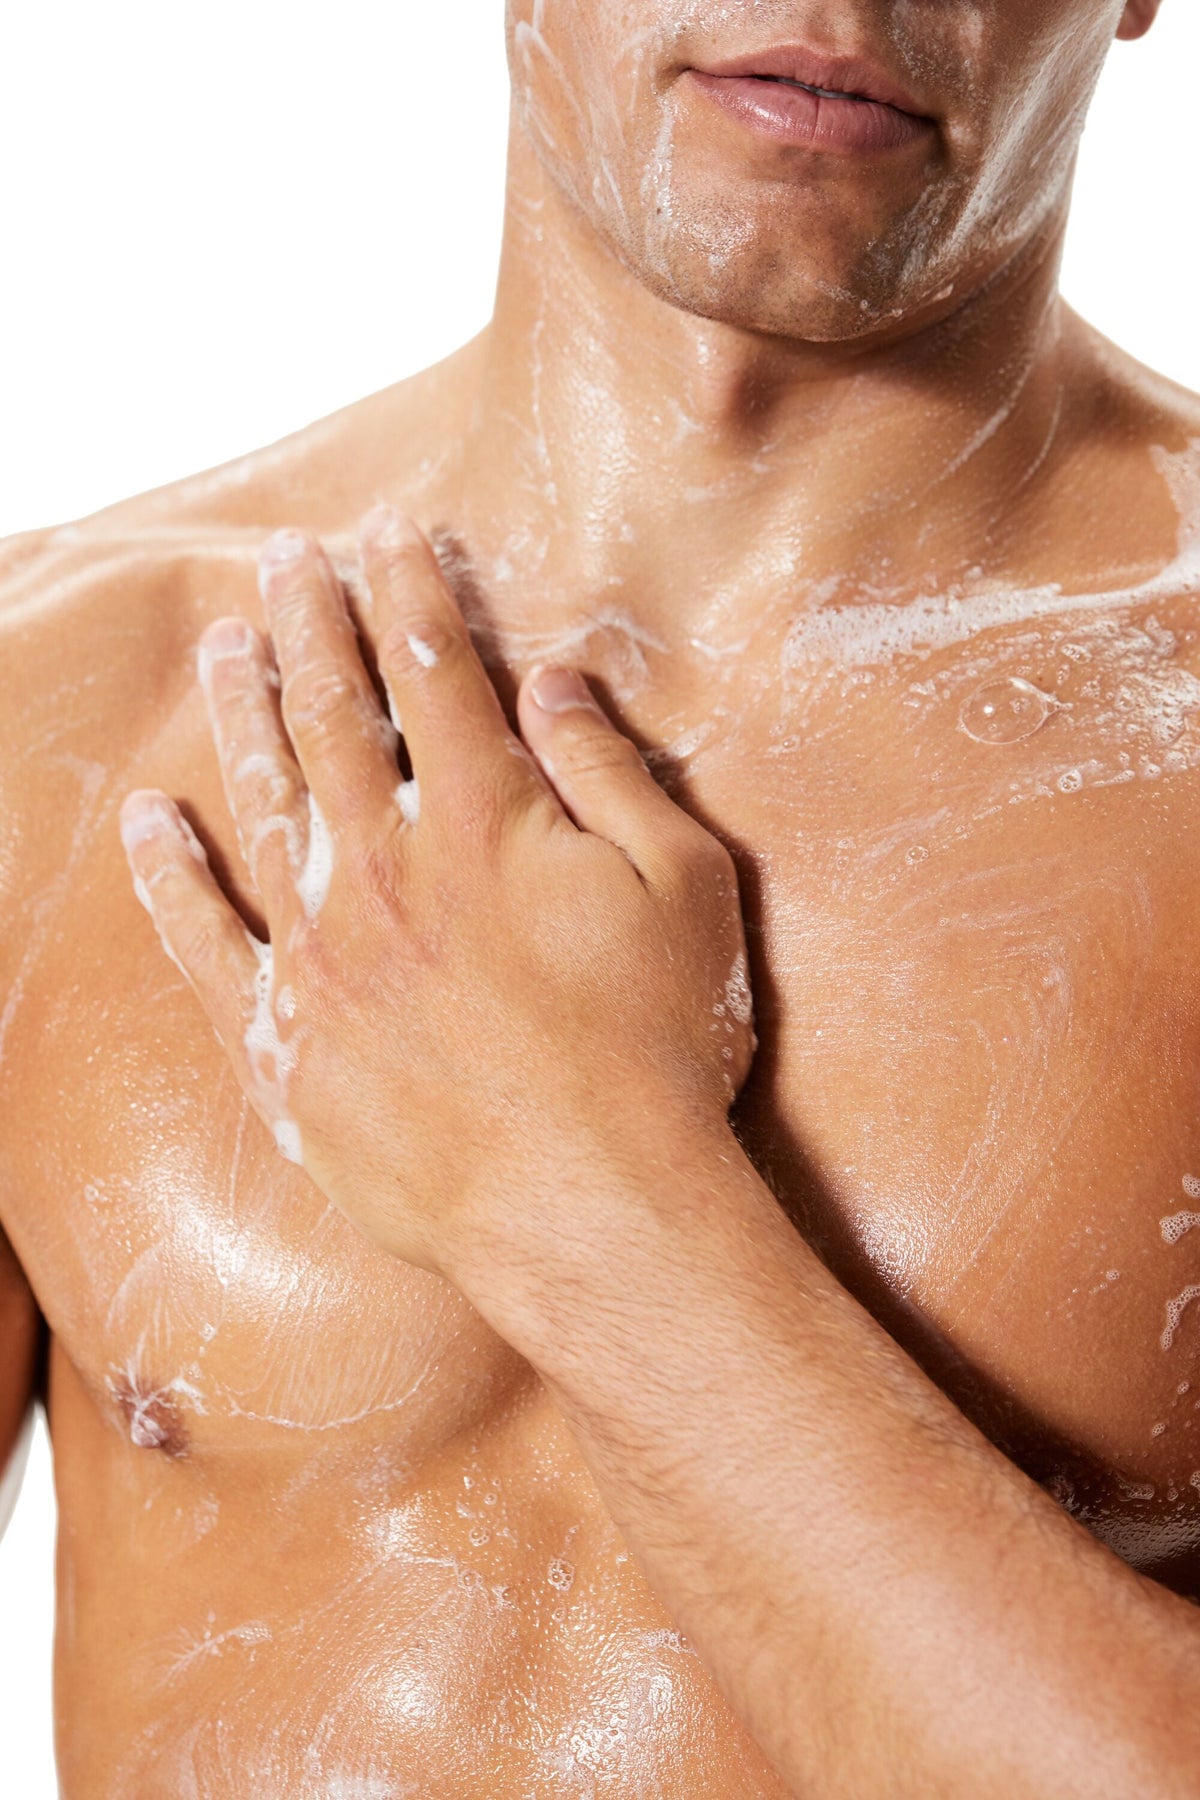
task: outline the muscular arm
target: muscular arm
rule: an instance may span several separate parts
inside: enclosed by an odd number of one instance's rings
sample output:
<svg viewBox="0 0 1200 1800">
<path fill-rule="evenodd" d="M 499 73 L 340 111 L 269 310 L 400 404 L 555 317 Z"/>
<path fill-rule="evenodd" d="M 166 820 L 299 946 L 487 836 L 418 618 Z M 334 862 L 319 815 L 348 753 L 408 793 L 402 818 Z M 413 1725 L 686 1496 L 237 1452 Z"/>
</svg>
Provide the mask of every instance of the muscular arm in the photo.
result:
<svg viewBox="0 0 1200 1800">
<path fill-rule="evenodd" d="M 644 1135 L 638 1173 L 554 1194 L 552 1207 L 497 1235 L 483 1222 L 456 1279 L 492 1324 L 540 1370 L 574 1429 L 607 1503 L 652 1584 L 797 1795 L 989 1799 L 1195 1795 L 1200 1789 L 1200 1617 L 1190 1605 L 1134 1572 L 1075 1523 L 967 1422 L 797 1237 L 730 1133 L 689 1134 L 650 1150 Z"/>
</svg>

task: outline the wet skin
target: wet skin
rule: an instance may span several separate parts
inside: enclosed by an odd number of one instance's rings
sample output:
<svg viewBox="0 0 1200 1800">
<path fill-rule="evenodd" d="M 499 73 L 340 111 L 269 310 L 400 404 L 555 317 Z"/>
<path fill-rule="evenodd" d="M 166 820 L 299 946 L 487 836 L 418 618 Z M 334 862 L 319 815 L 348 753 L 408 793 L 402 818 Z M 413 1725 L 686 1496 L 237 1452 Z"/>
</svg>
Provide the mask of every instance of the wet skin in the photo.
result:
<svg viewBox="0 0 1200 1800">
<path fill-rule="evenodd" d="M 131 894 L 114 819 L 130 785 L 161 784 L 207 825 L 211 852 L 253 919 L 193 670 L 203 621 L 231 609 L 260 620 L 250 558 L 266 526 L 303 513 L 334 542 L 375 491 L 375 447 L 419 439 L 423 404 L 444 417 L 450 370 L 295 441 L 256 481 L 251 465 L 11 550 L 10 600 L 23 724 L 8 753 L 11 1009 L 4 1046 L 6 1227 L 51 1331 L 50 1404 L 62 1517 L 58 1702 L 67 1793 L 168 1793 L 194 1765 L 203 1793 L 254 1770 L 265 1791 L 309 1791 L 299 1744 L 317 1744 L 321 1769 L 440 1771 L 424 1792 L 467 1793 L 485 1769 L 497 1792 L 552 1791 L 585 1732 L 613 1792 L 634 1791 L 643 1765 L 684 1795 L 721 1773 L 729 1793 L 773 1792 L 770 1779 L 624 1553 L 564 1428 L 531 1373 L 442 1281 L 377 1253 L 286 1164 L 236 1088 L 218 1043 Z M 1192 1236 L 1165 1244 L 1159 1220 L 1188 1206 L 1181 1177 L 1200 1168 L 1190 942 L 1179 926 L 1193 874 L 1195 774 L 1185 771 L 1063 793 L 1059 776 L 1096 756 L 1109 777 L 1155 753 L 1148 739 L 1098 725 L 1129 675 L 1166 684 L 1194 666 L 1194 602 L 1152 608 L 1176 647 L 1140 643 L 1145 608 L 1123 608 L 980 634 L 935 655 L 906 658 L 844 700 L 840 681 L 780 679 L 772 646 L 769 702 L 685 650 L 655 658 L 619 713 L 651 751 L 728 705 L 715 741 L 659 770 L 739 851 L 763 1047 L 735 1115 L 761 1164 L 850 1285 L 1033 1472 L 1075 1495 L 1118 1548 L 1194 1592 L 1190 1552 L 1200 1533 L 1188 1320 L 1169 1353 L 1159 1348 L 1167 1302 L 1197 1276 Z M 960 696 L 1011 670 L 1074 702 L 1029 739 L 979 745 L 957 727 Z M 588 671 L 620 680 L 628 640 L 601 630 L 589 642 Z M 414 483 L 407 496 L 433 522 L 440 499 Z M 326 497 L 333 468 L 349 491 L 340 518 Z"/>
<path fill-rule="evenodd" d="M 487 336 L 441 367 L 229 470 L 7 547 L 3 722 L 3 1222 L 22 1271 L 4 1290 L 19 1396 L 38 1311 L 50 1327 L 49 1400 L 62 1519 L 57 1670 L 60 1756 L 66 1795 L 371 1793 L 773 1795 L 784 1791 L 627 1555 L 566 1428 L 535 1375 L 444 1281 L 376 1251 L 280 1156 L 130 890 L 115 814 L 130 787 L 159 786 L 180 799 L 250 923 L 259 918 L 222 795 L 194 659 L 205 622 L 232 611 L 263 625 L 253 558 L 268 529 L 302 521 L 353 571 L 355 521 L 385 495 L 430 528 L 503 699 L 533 661 L 570 651 L 673 796 L 731 846 L 741 874 L 761 1049 L 733 1117 L 797 1226 L 972 1418 L 1133 1564 L 1195 1595 L 1200 1503 L 1193 1316 L 1168 1310 L 1199 1277 L 1189 1178 L 1200 1177 L 1191 897 L 1200 711 L 1195 569 L 1179 551 L 1200 524 L 1200 406 L 1119 358 L 1053 305 L 1049 252 L 1013 306 L 1038 365 L 981 451 L 956 467 L 972 424 L 889 419 L 891 486 L 846 475 L 876 447 L 870 430 L 829 435 L 833 473 L 820 495 L 767 469 L 727 497 L 704 439 L 728 436 L 729 378 L 705 388 L 708 355 L 681 372 L 670 340 L 651 386 L 693 408 L 648 504 L 635 447 L 654 434 L 614 375 L 632 429 L 598 515 L 579 499 L 596 444 L 559 298 L 527 281 Z M 507 353 L 536 314 L 549 396 L 509 457 L 497 448 L 530 364 Z M 741 566 L 718 584 L 690 566 L 714 534 L 738 542 Z M 773 483 L 794 494 L 807 536 L 756 510 Z M 944 474 L 906 494 L 903 482 L 924 458 Z M 552 204 L 529 167 L 518 192 Z"/>
</svg>

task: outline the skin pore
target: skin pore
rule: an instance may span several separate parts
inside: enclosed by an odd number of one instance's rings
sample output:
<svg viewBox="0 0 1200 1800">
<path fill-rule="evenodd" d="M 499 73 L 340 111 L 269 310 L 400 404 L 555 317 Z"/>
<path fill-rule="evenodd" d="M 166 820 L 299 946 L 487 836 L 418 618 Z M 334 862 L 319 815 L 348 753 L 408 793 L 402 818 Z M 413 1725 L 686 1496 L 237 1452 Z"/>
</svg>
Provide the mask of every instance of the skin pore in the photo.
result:
<svg viewBox="0 0 1200 1800">
<path fill-rule="evenodd" d="M 233 467 L 7 548 L 3 597 L 3 1108 L 7 1439 L 28 1396 L 39 1310 L 50 1329 L 49 1397 L 62 1520 L 58 1678 L 63 1793 L 526 1800 L 874 1793 L 1188 1793 L 1195 1655 L 1185 1595 L 1200 1594 L 1194 1351 L 1199 1033 L 1187 920 L 1195 881 L 1197 404 L 1102 344 L 1054 293 L 1074 141 L 1108 41 L 1150 23 L 1152 8 L 1063 4 L 542 4 L 510 9 L 515 124 L 495 323 L 447 364 Z M 886 154 L 799 150 L 733 120 L 686 73 L 782 41 L 883 67 L 936 123 Z M 129 852 L 174 967 L 133 895 L 116 828 L 122 798 L 146 788 L 177 802 L 218 882 L 272 959 L 167 892 L 206 871 L 184 834 L 132 830 Z M 450 581 L 386 580 L 355 527 L 381 499 L 418 519 Z M 612 719 L 538 718 L 530 675 L 536 662 L 580 667 Z M 753 1065 L 726 861 L 691 867 L 699 822 L 735 859 L 759 1042 Z M 452 638 L 459 608 L 506 712 L 481 733 Z M 327 788 L 262 734 L 283 706 L 291 742 L 325 733 Z M 673 892 L 665 912 L 631 869 L 618 813 Z M 310 533 L 293 559 L 254 567 L 274 527 Z M 227 616 L 251 623 L 233 649 L 204 628 Z M 395 717 L 413 739 L 410 767 L 395 764 Z M 396 1213 L 397 1168 L 423 1211 Z M 375 676 L 394 674 L 392 731 Z"/>
</svg>

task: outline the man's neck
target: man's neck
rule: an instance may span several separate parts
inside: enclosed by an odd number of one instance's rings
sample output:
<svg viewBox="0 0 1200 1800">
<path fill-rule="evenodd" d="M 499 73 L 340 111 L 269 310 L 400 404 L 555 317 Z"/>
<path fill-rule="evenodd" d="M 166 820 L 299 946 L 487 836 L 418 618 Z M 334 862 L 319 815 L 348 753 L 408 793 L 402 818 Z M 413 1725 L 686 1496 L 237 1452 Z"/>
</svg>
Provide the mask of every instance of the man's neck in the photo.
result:
<svg viewBox="0 0 1200 1800">
<path fill-rule="evenodd" d="M 843 579 L 898 595 L 959 577 L 977 565 L 1003 569 L 1013 527 L 1051 463 L 1063 412 L 1064 362 L 1056 281 L 1063 220 L 1057 217 L 991 283 L 937 322 L 895 340 L 823 346 L 783 340 L 689 315 L 654 295 L 620 264 L 517 140 L 511 159 L 507 221 L 495 316 L 481 347 L 479 377 L 462 451 L 459 520 L 480 580 L 503 609 L 503 588 L 551 610 L 636 598 L 639 621 L 683 625 L 707 612 L 714 592 L 751 594 L 803 585 L 816 595 Z"/>
</svg>

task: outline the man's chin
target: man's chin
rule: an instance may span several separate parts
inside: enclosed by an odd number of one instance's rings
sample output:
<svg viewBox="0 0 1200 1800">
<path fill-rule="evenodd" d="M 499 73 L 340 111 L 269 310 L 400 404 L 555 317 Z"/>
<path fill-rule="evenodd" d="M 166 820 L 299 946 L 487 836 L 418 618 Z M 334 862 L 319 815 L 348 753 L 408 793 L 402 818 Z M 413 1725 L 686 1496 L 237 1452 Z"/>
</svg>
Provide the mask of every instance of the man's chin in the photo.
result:
<svg viewBox="0 0 1200 1800">
<path fill-rule="evenodd" d="M 923 316 L 946 277 L 931 266 L 931 243 L 915 256 L 918 240 L 912 216 L 853 217 L 815 206 L 782 219 L 778 212 L 738 214 L 710 196 L 694 206 L 679 196 L 670 212 L 642 220 L 634 228 L 606 219 L 612 246 L 636 278 L 658 296 L 690 314 L 761 333 L 830 345 L 904 332 L 904 320 Z"/>
<path fill-rule="evenodd" d="M 714 266 L 681 258 L 630 265 L 634 274 L 661 299 L 694 316 L 762 335 L 833 346 L 904 334 L 906 317 L 918 318 L 929 304 L 927 295 L 864 279 L 861 270 L 835 265 L 815 268 L 803 263 L 781 269 L 778 261 L 771 270 Z"/>
</svg>

